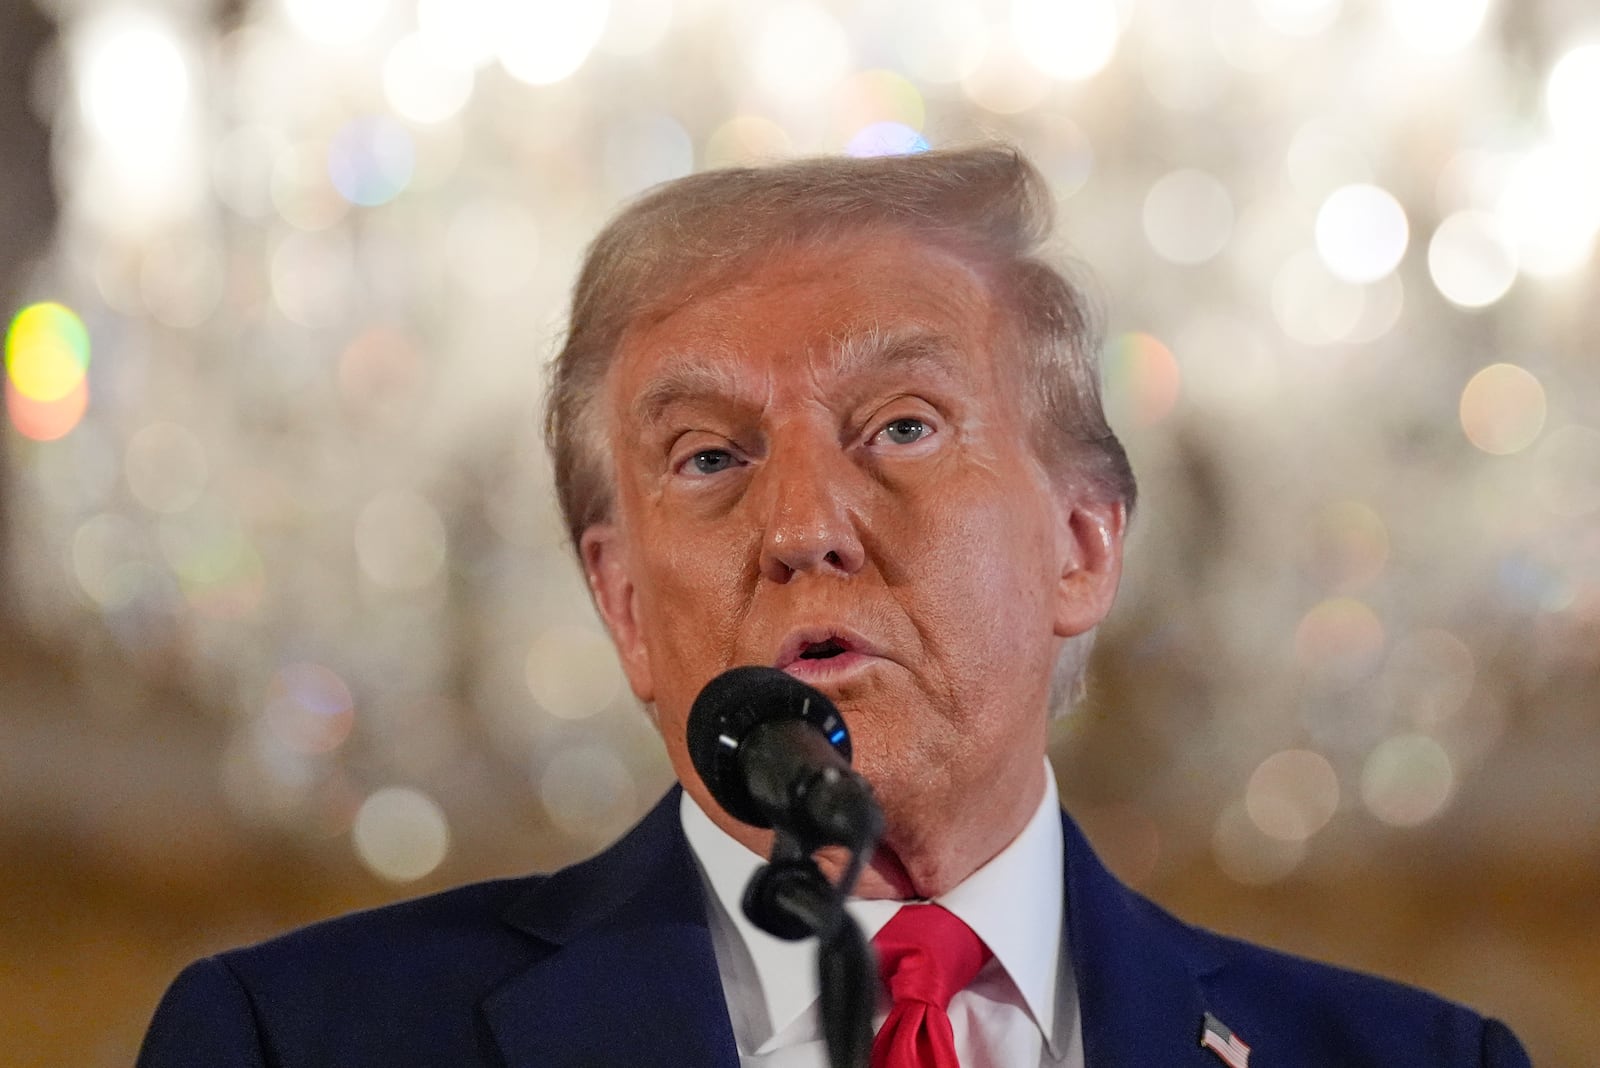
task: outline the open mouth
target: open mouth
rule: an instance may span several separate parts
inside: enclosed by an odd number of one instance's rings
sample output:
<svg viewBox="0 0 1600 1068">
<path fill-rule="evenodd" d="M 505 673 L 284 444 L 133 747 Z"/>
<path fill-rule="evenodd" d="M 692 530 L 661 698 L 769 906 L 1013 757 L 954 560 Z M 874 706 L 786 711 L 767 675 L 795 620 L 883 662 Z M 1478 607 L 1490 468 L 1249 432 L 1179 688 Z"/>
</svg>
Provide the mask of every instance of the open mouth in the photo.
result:
<svg viewBox="0 0 1600 1068">
<path fill-rule="evenodd" d="M 847 628 L 823 624 L 794 632 L 785 640 L 773 662 L 774 666 L 808 681 L 837 680 L 844 674 L 867 667 L 882 655 L 872 641 Z"/>
<path fill-rule="evenodd" d="M 842 654 L 848 651 L 848 647 L 838 639 L 830 638 L 820 642 L 808 643 L 799 654 L 799 659 L 810 660 L 817 660 L 828 659 Z"/>
</svg>

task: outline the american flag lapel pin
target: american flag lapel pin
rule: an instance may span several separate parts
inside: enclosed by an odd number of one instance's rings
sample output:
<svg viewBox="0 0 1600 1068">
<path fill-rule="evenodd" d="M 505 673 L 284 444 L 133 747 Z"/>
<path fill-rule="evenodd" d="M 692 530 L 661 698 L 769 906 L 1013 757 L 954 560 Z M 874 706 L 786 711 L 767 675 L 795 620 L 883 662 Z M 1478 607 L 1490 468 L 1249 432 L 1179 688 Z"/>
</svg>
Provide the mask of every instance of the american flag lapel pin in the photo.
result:
<svg viewBox="0 0 1600 1068">
<path fill-rule="evenodd" d="M 1200 1046 L 1211 1050 L 1219 1059 L 1232 1068 L 1247 1068 L 1251 1048 L 1243 1042 L 1225 1025 L 1215 1016 L 1208 1012 L 1204 1015 L 1199 1042 Z"/>
</svg>

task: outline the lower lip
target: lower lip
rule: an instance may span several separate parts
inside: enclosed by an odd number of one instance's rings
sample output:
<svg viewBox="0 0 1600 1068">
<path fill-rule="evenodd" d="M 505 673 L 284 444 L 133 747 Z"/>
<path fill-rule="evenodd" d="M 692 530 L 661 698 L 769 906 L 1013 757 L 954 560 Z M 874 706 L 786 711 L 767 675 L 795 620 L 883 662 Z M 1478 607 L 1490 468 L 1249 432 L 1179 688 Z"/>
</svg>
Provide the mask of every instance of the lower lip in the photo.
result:
<svg viewBox="0 0 1600 1068">
<path fill-rule="evenodd" d="M 878 661 L 878 657 L 851 651 L 847 651 L 831 657 L 812 659 L 797 659 L 782 669 L 795 678 L 814 685 L 842 682 L 868 669 Z"/>
</svg>

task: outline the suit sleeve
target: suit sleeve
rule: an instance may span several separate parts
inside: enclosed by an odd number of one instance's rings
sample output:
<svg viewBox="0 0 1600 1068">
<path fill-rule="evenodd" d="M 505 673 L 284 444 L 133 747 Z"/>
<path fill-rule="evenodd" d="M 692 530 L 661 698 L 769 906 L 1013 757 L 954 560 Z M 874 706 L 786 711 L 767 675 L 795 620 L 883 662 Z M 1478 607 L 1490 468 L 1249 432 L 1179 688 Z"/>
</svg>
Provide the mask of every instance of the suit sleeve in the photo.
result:
<svg viewBox="0 0 1600 1068">
<path fill-rule="evenodd" d="M 1483 1031 L 1481 1065 L 1485 1068 L 1531 1068 L 1529 1057 L 1514 1034 L 1506 1025 L 1495 1019 L 1486 1019 Z"/>
<path fill-rule="evenodd" d="M 249 995 L 230 967 L 216 958 L 207 958 L 190 965 L 178 976 L 159 1003 L 142 1045 L 135 1068 L 268 1068 Z"/>
</svg>

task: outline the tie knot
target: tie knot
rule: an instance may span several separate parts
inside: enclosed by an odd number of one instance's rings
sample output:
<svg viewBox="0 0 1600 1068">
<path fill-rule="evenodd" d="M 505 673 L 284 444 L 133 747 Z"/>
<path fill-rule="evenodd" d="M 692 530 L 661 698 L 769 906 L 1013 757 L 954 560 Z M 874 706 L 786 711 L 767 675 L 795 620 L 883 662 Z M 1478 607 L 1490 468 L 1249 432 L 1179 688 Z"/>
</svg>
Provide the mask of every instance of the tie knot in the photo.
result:
<svg viewBox="0 0 1600 1068">
<path fill-rule="evenodd" d="M 992 953 L 972 929 L 944 907 L 932 904 L 904 905 L 872 940 L 879 956 L 880 972 L 894 1002 L 921 1001 L 946 1009 L 954 994 L 969 985 Z"/>
</svg>

